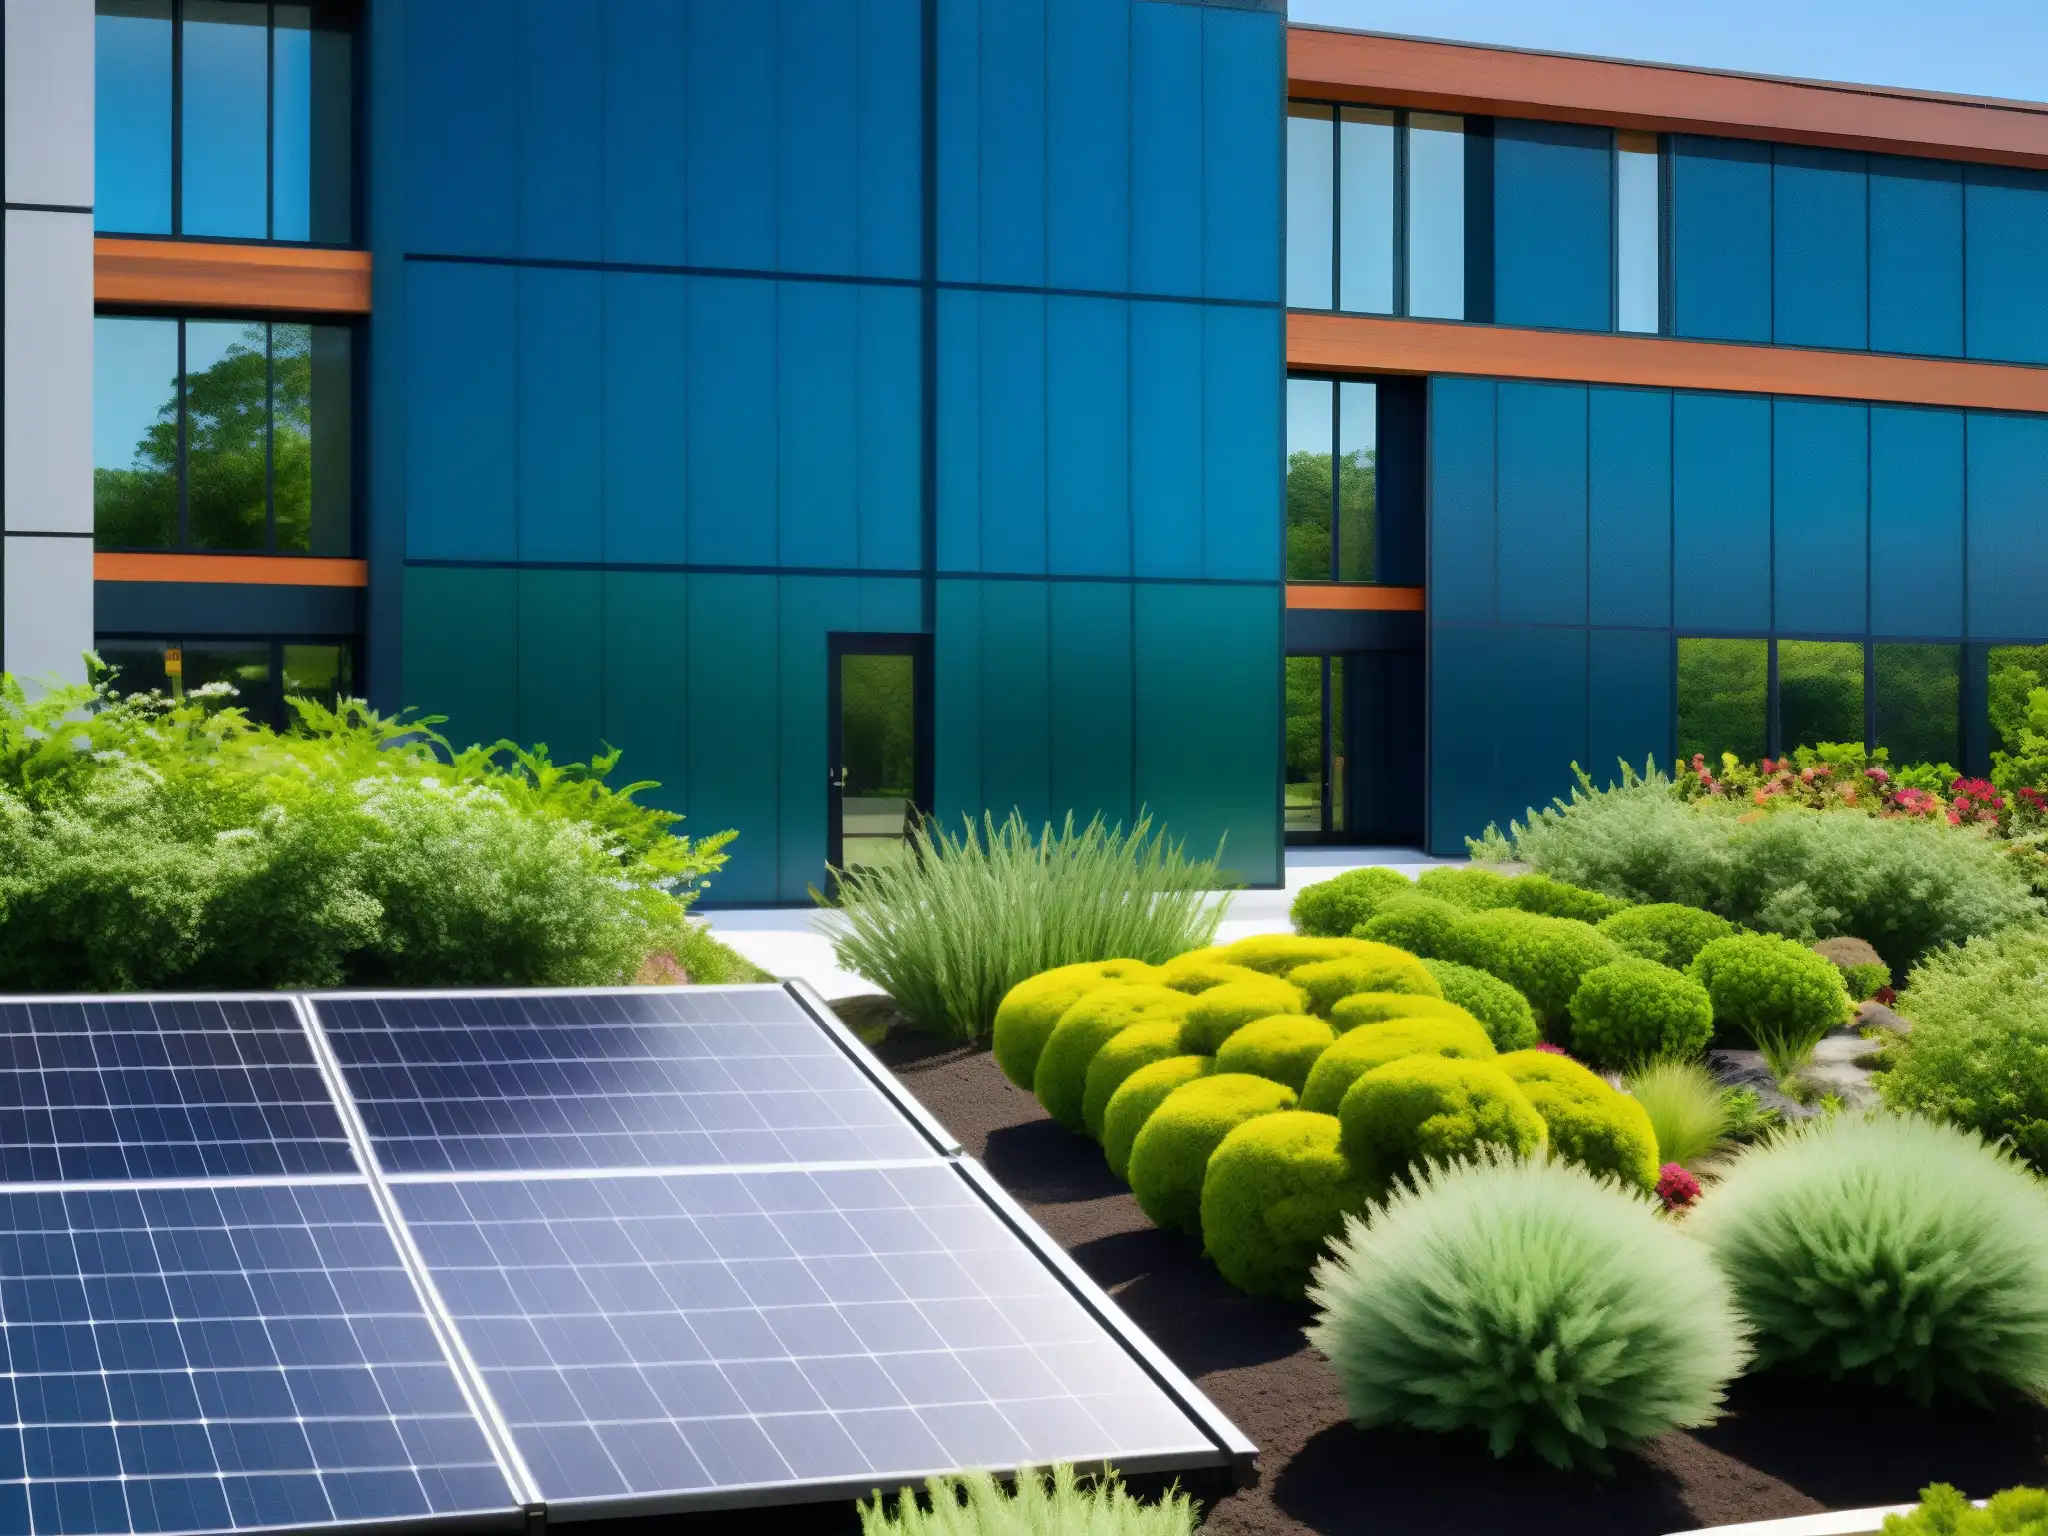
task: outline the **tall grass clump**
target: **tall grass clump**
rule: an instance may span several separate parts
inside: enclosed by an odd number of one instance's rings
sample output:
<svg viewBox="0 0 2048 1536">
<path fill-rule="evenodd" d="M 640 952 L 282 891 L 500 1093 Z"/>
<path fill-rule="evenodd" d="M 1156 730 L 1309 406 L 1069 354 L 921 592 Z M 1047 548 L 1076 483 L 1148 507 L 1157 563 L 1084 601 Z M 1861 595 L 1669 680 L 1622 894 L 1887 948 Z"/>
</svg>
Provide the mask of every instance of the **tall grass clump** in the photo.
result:
<svg viewBox="0 0 2048 1536">
<path fill-rule="evenodd" d="M 1144 814 L 1128 829 L 1097 817 L 1077 831 L 1073 817 L 1035 833 L 1015 811 L 1005 820 L 965 818 L 957 836 L 932 823 L 914 831 L 910 858 L 841 874 L 834 908 L 819 919 L 841 965 L 887 991 L 914 1026 L 939 1036 L 972 1041 L 987 1035 L 1004 995 L 1020 981 L 1053 968 L 1086 961 L 1128 959 L 1156 964 L 1211 942 L 1228 903 L 1211 895 L 1223 882 L 1217 858 L 1192 859 Z"/>
<path fill-rule="evenodd" d="M 1642 1197 L 1559 1161 L 1496 1157 L 1428 1170 L 1363 1219 L 1349 1218 L 1344 1236 L 1316 1269 L 1309 1296 L 1319 1312 L 1309 1338 L 1331 1361 L 1355 1423 L 1483 1433 L 1496 1457 L 1524 1444 L 1555 1466 L 1609 1468 L 1609 1453 L 1669 1429 L 1705 1424 L 1717 1416 L 1725 1387 L 1749 1359 L 1746 1335 L 1724 1282 L 1704 1250 Z"/>
<path fill-rule="evenodd" d="M 1728 1137 L 1733 1125 L 1728 1092 L 1697 1062 L 1666 1059 L 1645 1067 L 1628 1078 L 1627 1089 L 1648 1115 L 1657 1139 L 1659 1164 L 1677 1163 L 1692 1169 L 1708 1159 Z"/>
<path fill-rule="evenodd" d="M 1008 1492 L 986 1471 L 928 1479 L 923 1502 L 909 1489 L 902 1490 L 893 1510 L 886 1507 L 879 1492 L 859 1506 L 862 1536 L 1194 1536 L 1198 1511 L 1189 1496 L 1175 1489 L 1156 1505 L 1135 1499 L 1115 1476 L 1082 1482 L 1069 1464 L 1060 1464 L 1047 1473 L 1026 1472 L 1018 1476 L 1014 1493 Z"/>
</svg>

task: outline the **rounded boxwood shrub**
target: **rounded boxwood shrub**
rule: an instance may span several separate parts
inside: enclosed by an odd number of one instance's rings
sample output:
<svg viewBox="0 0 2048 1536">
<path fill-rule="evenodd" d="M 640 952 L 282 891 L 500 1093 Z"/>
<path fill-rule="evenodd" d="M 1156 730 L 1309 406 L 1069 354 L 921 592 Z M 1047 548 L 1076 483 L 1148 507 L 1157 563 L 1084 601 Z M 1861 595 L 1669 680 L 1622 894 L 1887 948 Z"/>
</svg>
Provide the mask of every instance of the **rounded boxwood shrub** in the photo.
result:
<svg viewBox="0 0 2048 1536">
<path fill-rule="evenodd" d="M 1306 998 L 1299 988 L 1277 977 L 1263 975 L 1211 988 L 1193 999 L 1183 1021 L 1182 1047 L 1186 1053 L 1212 1055 L 1234 1031 L 1251 1021 L 1280 1014 L 1304 1014 L 1307 1010 Z"/>
<path fill-rule="evenodd" d="M 1061 1016 L 1038 1059 L 1034 1077 L 1034 1092 L 1051 1117 L 1070 1130 L 1085 1132 L 1084 1104 L 1088 1070 L 1099 1050 L 1115 1035 L 1136 1024 L 1181 1023 L 1195 1000 L 1185 994 L 1152 984 L 1134 984 L 1092 991 L 1077 1001 Z"/>
<path fill-rule="evenodd" d="M 1976 1398 L 1996 1382 L 2037 1398 L 2048 1394 L 2048 1190 L 2017 1161 L 1969 1131 L 1909 1115 L 1863 1116 L 1824 1116 L 1740 1156 L 1688 1218 L 1685 1227 L 1710 1248 L 1756 1334 L 1762 1364 L 1901 1386 L 1922 1403 L 1947 1390 Z"/>
<path fill-rule="evenodd" d="M 1103 1115 L 1102 1143 L 1109 1168 L 1120 1179 L 1128 1180 L 1128 1165 L 1134 1143 L 1145 1122 L 1163 1101 L 1180 1087 L 1211 1074 L 1215 1067 L 1212 1056 L 1180 1055 L 1143 1066 L 1126 1078 L 1109 1100 Z"/>
<path fill-rule="evenodd" d="M 1032 1089 L 1038 1057 L 1062 1014 L 1084 995 L 1101 987 L 1150 979 L 1152 967 L 1136 960 L 1110 960 L 1062 966 L 1033 976 L 1011 988 L 998 1007 L 992 1027 L 991 1051 L 1000 1069 L 1016 1086 Z"/>
<path fill-rule="evenodd" d="M 1551 1151 L 1595 1174 L 1612 1178 L 1646 1192 L 1655 1189 L 1661 1165 L 1656 1130 L 1642 1105 L 1578 1062 L 1554 1053 L 1530 1049 L 1500 1056 L 1496 1065 L 1516 1083 L 1545 1122 Z"/>
<path fill-rule="evenodd" d="M 1739 1032 L 1767 1054 L 1781 1074 L 1804 1060 L 1827 1032 L 1848 1020 L 1852 1011 L 1841 973 L 1832 963 L 1792 940 L 1770 934 L 1740 934 L 1714 941 L 1703 948 L 1688 968 L 1688 974 L 1706 988 L 1712 1002 L 1716 1026 Z"/>
<path fill-rule="evenodd" d="M 1375 944 L 1375 952 L 1301 966 L 1288 973 L 1288 981 L 1306 993 L 1311 1011 L 1327 1018 L 1336 1002 L 1355 993 L 1403 993 L 1435 998 L 1440 989 L 1419 958 L 1392 946 Z"/>
<path fill-rule="evenodd" d="M 1200 1196 L 1203 1244 L 1223 1277 L 1242 1291 L 1299 1300 L 1313 1267 L 1349 1216 L 1363 1214 L 1375 1193 L 1340 1147 L 1340 1126 L 1336 1117 L 1289 1110 L 1252 1118 L 1231 1130 L 1211 1155 Z"/>
<path fill-rule="evenodd" d="M 1374 914 L 1382 902 L 1392 896 L 1410 894 L 1415 888 L 1413 882 L 1399 872 L 1379 866 L 1348 871 L 1331 879 L 1306 886 L 1296 897 L 1290 911 L 1291 922 L 1299 934 L 1316 937 L 1345 937 Z"/>
<path fill-rule="evenodd" d="M 1216 950 L 1204 950 L 1177 957 L 1156 968 L 1155 974 L 1145 979 L 1194 996 L 1229 982 L 1258 978 L 1262 973 L 1222 960 Z"/>
<path fill-rule="evenodd" d="M 1587 972 L 1622 957 L 1616 946 L 1588 924 L 1569 919 L 1540 916 L 1513 908 L 1476 913 L 1459 930 L 1461 953 L 1457 958 L 1510 984 L 1528 1000 L 1541 1028 L 1548 1030 L 1564 1018 L 1571 999 Z"/>
<path fill-rule="evenodd" d="M 1128 1166 L 1129 1183 L 1142 1211 L 1158 1226 L 1200 1237 L 1202 1186 L 1210 1156 L 1232 1129 L 1251 1118 L 1295 1108 L 1296 1094 L 1284 1085 L 1251 1075 L 1216 1072 L 1172 1091 L 1146 1120 L 1133 1145 Z"/>
<path fill-rule="evenodd" d="M 1340 1035 L 1360 1026 L 1393 1020 L 1446 1018 L 1463 1021 L 1478 1022 L 1467 1010 L 1443 998 L 1391 992 L 1364 992 L 1341 998 L 1330 1013 L 1330 1022 Z"/>
<path fill-rule="evenodd" d="M 1350 1086 L 1366 1073 L 1395 1060 L 1414 1055 L 1438 1055 L 1480 1060 L 1497 1054 L 1482 1028 L 1473 1022 L 1445 1018 L 1393 1020 L 1361 1026 L 1345 1032 L 1318 1059 L 1302 1090 L 1302 1108 L 1335 1115 Z"/>
<path fill-rule="evenodd" d="M 1239 940 L 1225 947 L 1221 959 L 1271 976 L 1284 977 L 1297 967 L 1372 953 L 1361 941 L 1353 938 L 1321 938 L 1287 934 L 1259 934 Z"/>
<path fill-rule="evenodd" d="M 1810 947 L 1842 972 L 1848 994 L 1856 1003 L 1868 1000 L 1880 988 L 1891 984 L 1890 970 L 1876 950 L 1862 939 L 1844 936 L 1820 940 Z"/>
<path fill-rule="evenodd" d="M 1686 974 L 1640 957 L 1627 957 L 1588 971 L 1570 1001 L 1571 1047 L 1578 1056 L 1597 1065 L 1617 1069 L 1637 1066 L 1659 1057 L 1693 1058 L 1705 1049 L 1713 1035 L 1713 1003 L 1704 987 Z"/>
<path fill-rule="evenodd" d="M 1337 1038 L 1330 1024 L 1313 1016 L 1276 1016 L 1245 1025 L 1230 1036 L 1215 1054 L 1217 1073 L 1244 1073 L 1264 1077 L 1285 1085 L 1299 1093 L 1317 1059 Z"/>
<path fill-rule="evenodd" d="M 1423 870 L 1416 880 L 1416 889 L 1428 897 L 1446 901 L 1469 912 L 1495 909 L 1513 905 L 1510 881 L 1507 877 L 1490 870 L 1460 865 L 1442 865 Z"/>
<path fill-rule="evenodd" d="M 1430 1055 L 1401 1057 L 1357 1078 L 1344 1095 L 1338 1110 L 1343 1147 L 1365 1178 L 1382 1187 L 1419 1165 L 1469 1159 L 1488 1147 L 1525 1157 L 1544 1145 L 1548 1128 L 1530 1100 L 1494 1061 Z"/>
<path fill-rule="evenodd" d="M 1180 1021 L 1136 1024 L 1120 1031 L 1101 1046 L 1086 1070 L 1082 1119 L 1087 1132 L 1099 1140 L 1103 1132 L 1103 1117 L 1111 1098 L 1126 1079 L 1141 1068 L 1182 1054 Z"/>
<path fill-rule="evenodd" d="M 1505 982 L 1485 972 L 1455 962 L 1435 959 L 1423 962 L 1438 983 L 1444 997 L 1478 1019 L 1499 1051 L 1513 1051 L 1533 1046 L 1541 1036 L 1527 999 Z"/>
<path fill-rule="evenodd" d="M 1517 876 L 1508 881 L 1509 903 L 1524 911 L 1596 924 L 1628 908 L 1627 903 L 1594 891 L 1560 881 L 1538 872 Z"/>
<path fill-rule="evenodd" d="M 1676 902 L 1629 907 L 1597 922 L 1599 931 L 1624 952 L 1680 970 L 1687 966 L 1707 944 L 1735 933 L 1734 924 L 1714 913 Z"/>
<path fill-rule="evenodd" d="M 1309 1339 L 1330 1361 L 1355 1424 L 1483 1434 L 1496 1457 L 1525 1444 L 1553 1465 L 1606 1467 L 1609 1454 L 1674 1428 L 1704 1425 L 1717 1416 L 1726 1386 L 1747 1364 L 1749 1348 L 1726 1283 L 1701 1248 L 1650 1203 L 1560 1162 L 1497 1157 L 1429 1170 L 1353 1222 L 1313 1273 L 1310 1298 L 1319 1312 Z"/>
<path fill-rule="evenodd" d="M 1470 913 L 1452 903 L 1425 895 L 1392 898 L 1383 904 L 1377 914 L 1354 931 L 1358 938 L 1391 946 L 1422 958 L 1457 959 L 1461 949 L 1459 931 Z"/>
</svg>

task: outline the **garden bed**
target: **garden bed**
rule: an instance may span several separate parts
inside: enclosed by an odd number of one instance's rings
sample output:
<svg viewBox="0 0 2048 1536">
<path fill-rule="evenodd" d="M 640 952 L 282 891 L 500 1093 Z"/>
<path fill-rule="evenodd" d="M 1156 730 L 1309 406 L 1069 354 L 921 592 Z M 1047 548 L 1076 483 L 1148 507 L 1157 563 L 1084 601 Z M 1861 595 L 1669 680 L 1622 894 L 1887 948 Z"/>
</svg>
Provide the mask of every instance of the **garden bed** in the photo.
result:
<svg viewBox="0 0 2048 1536">
<path fill-rule="evenodd" d="M 1224 1283 L 1190 1239 L 1155 1228 L 1104 1163 L 1100 1147 L 1052 1123 L 1033 1096 L 1011 1085 L 984 1050 L 934 1050 L 898 1029 L 878 1049 L 912 1091 L 1260 1447 L 1261 1481 L 1212 1510 L 1205 1534 L 1373 1530 L 1386 1536 L 1463 1531 L 1540 1536 L 1658 1536 L 1705 1526 L 1912 1501 L 1930 1481 L 1950 1481 L 1974 1496 L 2048 1477 L 2048 1407 L 2008 1399 L 1988 1410 L 1959 1405 L 1930 1411 L 1868 1388 L 1838 1389 L 1806 1381 L 1741 1380 L 1731 1389 L 1731 1414 L 1706 1431 L 1668 1434 L 1619 1459 L 1614 1479 L 1560 1475 L 1531 1458 L 1496 1462 L 1477 1440 L 1391 1431 L 1360 1432 L 1346 1422 L 1335 1378 L 1301 1338 L 1309 1310 L 1247 1295 Z"/>
</svg>

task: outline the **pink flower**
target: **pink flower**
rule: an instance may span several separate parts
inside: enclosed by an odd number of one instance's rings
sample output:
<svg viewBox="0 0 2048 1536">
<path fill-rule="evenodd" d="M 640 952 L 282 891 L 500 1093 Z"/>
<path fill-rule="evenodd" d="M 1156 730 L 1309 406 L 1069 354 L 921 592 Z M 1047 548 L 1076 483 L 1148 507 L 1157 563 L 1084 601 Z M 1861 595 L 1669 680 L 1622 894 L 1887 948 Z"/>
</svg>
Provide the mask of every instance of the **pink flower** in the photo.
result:
<svg viewBox="0 0 2048 1536">
<path fill-rule="evenodd" d="M 1890 775 L 1883 768 L 1874 766 L 1865 770 L 1865 776 L 1877 784 L 1882 785 L 1889 782 Z"/>
<path fill-rule="evenodd" d="M 1697 1178 L 1680 1164 L 1674 1162 L 1663 1164 L 1654 1192 L 1667 1210 L 1679 1210 L 1690 1206 L 1700 1195 L 1701 1187 Z"/>
<path fill-rule="evenodd" d="M 1569 1058 L 1569 1052 L 1550 1042 L 1542 1041 L 1532 1048 L 1538 1051 L 1561 1056 Z"/>
</svg>

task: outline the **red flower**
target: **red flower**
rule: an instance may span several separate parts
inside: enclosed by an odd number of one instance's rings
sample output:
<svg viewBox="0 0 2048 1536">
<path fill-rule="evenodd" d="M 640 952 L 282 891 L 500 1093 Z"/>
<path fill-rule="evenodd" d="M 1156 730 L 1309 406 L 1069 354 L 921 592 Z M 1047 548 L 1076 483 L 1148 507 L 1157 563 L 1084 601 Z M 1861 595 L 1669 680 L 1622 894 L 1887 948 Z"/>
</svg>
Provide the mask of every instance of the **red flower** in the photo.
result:
<svg viewBox="0 0 2048 1536">
<path fill-rule="evenodd" d="M 1655 1194 L 1667 1210 L 1678 1210 L 1690 1206 L 1700 1195 L 1701 1187 L 1697 1178 L 1680 1164 L 1674 1162 L 1663 1165 L 1655 1189 Z"/>
<path fill-rule="evenodd" d="M 1541 1041 L 1533 1048 L 1538 1051 L 1561 1056 L 1569 1058 L 1569 1052 L 1551 1042 Z"/>
<path fill-rule="evenodd" d="M 1882 785 L 1889 782 L 1890 775 L 1883 768 L 1874 766 L 1865 770 L 1865 775 L 1875 783 Z"/>
</svg>

